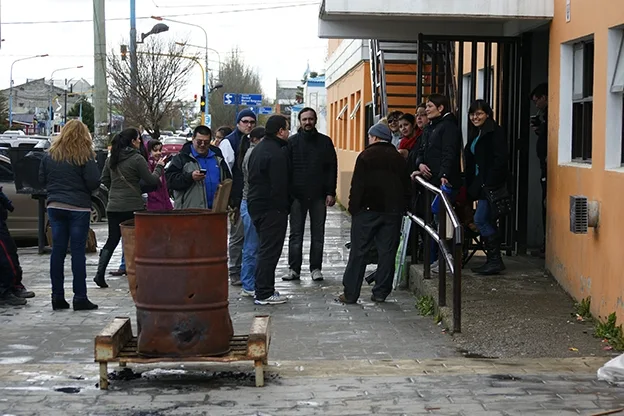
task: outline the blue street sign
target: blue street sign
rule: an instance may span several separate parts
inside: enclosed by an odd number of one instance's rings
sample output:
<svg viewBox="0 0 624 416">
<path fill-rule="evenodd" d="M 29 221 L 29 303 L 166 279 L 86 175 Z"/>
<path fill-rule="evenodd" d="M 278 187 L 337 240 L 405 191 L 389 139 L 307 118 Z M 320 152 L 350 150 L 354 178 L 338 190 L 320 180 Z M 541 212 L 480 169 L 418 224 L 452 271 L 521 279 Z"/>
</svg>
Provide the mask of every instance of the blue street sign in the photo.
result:
<svg viewBox="0 0 624 416">
<path fill-rule="evenodd" d="M 256 115 L 257 113 L 258 115 L 259 107 L 251 106 L 246 109 L 253 111 Z"/>
<path fill-rule="evenodd" d="M 273 113 L 273 108 L 271 107 L 259 107 L 259 114 L 264 115 L 268 115 Z"/>
<path fill-rule="evenodd" d="M 244 105 L 250 106 L 254 106 L 261 105 L 262 103 L 262 95 L 260 94 L 240 94 L 240 99 L 239 104 Z"/>
<path fill-rule="evenodd" d="M 223 101 L 224 105 L 236 105 L 238 100 L 238 94 L 229 93 L 225 93 L 223 96 Z"/>
</svg>

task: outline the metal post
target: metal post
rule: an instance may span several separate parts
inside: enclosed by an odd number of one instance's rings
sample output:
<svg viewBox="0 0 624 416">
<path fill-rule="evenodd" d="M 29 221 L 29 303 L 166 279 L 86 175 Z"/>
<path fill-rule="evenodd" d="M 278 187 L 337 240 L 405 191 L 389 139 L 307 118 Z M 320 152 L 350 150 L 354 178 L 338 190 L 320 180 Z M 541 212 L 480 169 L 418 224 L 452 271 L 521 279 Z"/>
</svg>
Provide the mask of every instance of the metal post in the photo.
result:
<svg viewBox="0 0 624 416">
<path fill-rule="evenodd" d="M 456 229 L 454 235 L 454 252 L 453 256 L 454 262 L 453 287 L 453 332 L 461 332 L 461 300 L 462 278 L 461 274 L 463 250 L 462 246 L 463 242 L 462 229 Z"/>
<path fill-rule="evenodd" d="M 439 287 L 438 300 L 439 306 L 446 306 L 446 259 L 440 246 L 438 253 L 438 259 L 439 271 L 438 275 L 439 283 Z M 439 195 L 440 200 L 438 218 L 438 233 L 440 240 L 440 245 L 444 245 L 446 237 L 446 220 L 447 214 L 445 206 Z"/>
<path fill-rule="evenodd" d="M 63 124 L 64 126 L 67 122 L 66 117 L 67 119 L 67 102 L 68 94 L 67 90 L 68 86 L 67 83 L 67 79 L 65 79 L 65 84 L 64 103 L 64 113 Z"/>
<path fill-rule="evenodd" d="M 428 232 L 424 232 L 424 252 L 423 267 L 424 279 L 431 279 L 431 274 L 430 270 L 431 266 L 430 260 L 431 256 L 431 238 Z M 424 218 L 425 224 L 429 224 L 431 217 L 431 195 L 429 190 L 424 189 L 424 199 L 425 211 Z"/>
<path fill-rule="evenodd" d="M 95 70 L 94 91 L 94 127 L 95 131 L 94 138 L 96 149 L 104 149 L 107 147 L 108 137 L 106 130 L 107 124 L 107 104 L 108 92 L 106 76 L 106 45 L 105 22 L 105 4 L 104 0 L 93 0 L 94 8 L 94 66 Z"/>
<path fill-rule="evenodd" d="M 79 110 L 79 119 L 82 123 L 82 100 L 80 101 Z"/>
</svg>

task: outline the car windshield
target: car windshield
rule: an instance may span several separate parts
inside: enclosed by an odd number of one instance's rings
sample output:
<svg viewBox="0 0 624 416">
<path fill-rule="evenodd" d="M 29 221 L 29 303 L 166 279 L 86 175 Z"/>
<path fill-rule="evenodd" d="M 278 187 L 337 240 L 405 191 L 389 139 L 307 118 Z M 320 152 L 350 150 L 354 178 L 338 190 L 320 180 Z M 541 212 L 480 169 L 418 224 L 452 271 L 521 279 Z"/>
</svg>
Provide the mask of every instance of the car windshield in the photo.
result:
<svg viewBox="0 0 624 416">
<path fill-rule="evenodd" d="M 161 142 L 165 145 L 182 145 L 186 143 L 187 142 L 186 138 L 164 138 Z"/>
</svg>

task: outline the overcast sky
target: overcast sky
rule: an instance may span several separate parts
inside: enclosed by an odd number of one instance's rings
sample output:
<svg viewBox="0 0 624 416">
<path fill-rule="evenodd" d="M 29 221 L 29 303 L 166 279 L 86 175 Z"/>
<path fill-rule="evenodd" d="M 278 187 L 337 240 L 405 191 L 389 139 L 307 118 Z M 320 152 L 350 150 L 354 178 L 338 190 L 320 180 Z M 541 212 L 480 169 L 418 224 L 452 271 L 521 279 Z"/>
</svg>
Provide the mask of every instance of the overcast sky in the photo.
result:
<svg viewBox="0 0 624 416">
<path fill-rule="evenodd" d="M 275 97 L 275 79 L 301 79 L 309 59 L 311 70 L 323 71 L 327 41 L 317 38 L 318 0 L 136 0 L 137 36 L 150 30 L 157 21 L 148 18 L 153 15 L 169 16 L 173 19 L 200 25 L 208 32 L 209 47 L 218 50 L 223 58 L 234 47 L 238 46 L 247 64 L 257 69 L 260 74 L 265 95 Z M 0 50 L 0 89 L 9 88 L 11 63 L 19 58 L 48 53 L 49 57 L 17 62 L 13 69 L 14 86 L 35 78 L 49 78 L 55 69 L 83 65 L 82 69 L 58 71 L 54 79 L 78 77 L 93 82 L 93 0 L 0 0 L 2 46 Z M 108 49 L 119 53 L 119 44 L 130 37 L 130 0 L 106 0 L 106 32 Z M 188 39 L 188 43 L 205 45 L 205 37 L 200 29 L 165 21 L 170 28 L 169 32 L 157 35 L 175 39 Z M 192 75 L 188 89 L 189 99 L 196 93 L 201 93 L 201 74 L 199 69 Z M 210 52 L 210 60 L 217 60 L 216 54 Z M 60 22 L 68 20 L 86 20 L 86 22 Z M 216 71 L 218 64 L 212 61 L 212 69 Z"/>
</svg>

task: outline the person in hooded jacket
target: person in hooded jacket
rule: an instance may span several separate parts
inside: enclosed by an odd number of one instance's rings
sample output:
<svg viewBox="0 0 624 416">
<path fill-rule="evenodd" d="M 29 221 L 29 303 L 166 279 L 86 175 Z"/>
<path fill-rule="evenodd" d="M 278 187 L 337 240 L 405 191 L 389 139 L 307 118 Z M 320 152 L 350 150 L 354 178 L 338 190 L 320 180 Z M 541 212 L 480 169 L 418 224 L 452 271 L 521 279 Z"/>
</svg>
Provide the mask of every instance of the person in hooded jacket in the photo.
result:
<svg viewBox="0 0 624 416">
<path fill-rule="evenodd" d="M 229 169 L 218 147 L 211 145 L 212 137 L 212 132 L 210 128 L 202 125 L 195 128 L 192 141 L 185 144 L 180 151 L 166 167 L 166 178 L 169 188 L 173 192 L 175 209 L 211 209 L 218 186 L 224 179 L 231 178 Z"/>
<path fill-rule="evenodd" d="M 98 266 L 94 281 L 99 287 L 104 288 L 108 287 L 105 278 L 106 269 L 115 249 L 121 240 L 121 233 L 120 224 L 125 221 L 134 219 L 134 212 L 145 210 L 145 203 L 142 196 L 141 181 L 146 186 L 157 186 L 160 182 L 160 178 L 164 173 L 164 162 L 161 158 L 157 163 L 153 173 L 151 172 L 148 163 L 139 150 L 143 144 L 138 129 L 128 128 L 117 134 L 112 141 L 111 153 L 104 166 L 101 181 L 109 190 L 109 197 L 107 206 L 108 236 L 106 243 L 100 252 Z"/>
<path fill-rule="evenodd" d="M 300 124 L 300 128 L 297 133 L 289 138 L 287 147 L 291 168 L 292 181 L 291 190 L 294 200 L 290 213 L 289 262 L 289 274 L 281 279 L 288 281 L 299 280 L 303 261 L 303 241 L 306 218 L 309 211 L 310 217 L 311 245 L 310 250 L 310 269 L 312 281 L 323 281 L 322 266 L 327 208 L 334 206 L 336 199 L 337 173 L 337 157 L 334 145 L 331 139 L 316 129 L 317 115 L 314 109 L 306 107 L 299 112 L 298 117 Z"/>
<path fill-rule="evenodd" d="M 236 127 L 232 133 L 225 137 L 219 146 L 230 170 L 233 179 L 230 201 L 232 212 L 230 216 L 230 231 L 228 253 L 229 260 L 228 269 L 230 283 L 234 286 L 241 286 L 242 251 L 244 240 L 244 226 L 240 214 L 240 206 L 242 199 L 244 181 L 242 172 L 240 167 L 241 165 L 240 155 L 241 141 L 245 140 L 249 140 L 247 136 L 256 125 L 257 118 L 255 113 L 250 109 L 244 109 L 238 113 L 236 120 Z"/>
<path fill-rule="evenodd" d="M 505 186 L 509 175 L 507 141 L 503 128 L 494 121 L 492 108 L 483 100 L 476 100 L 471 105 L 468 112 L 471 124 L 469 131 L 469 139 L 464 152 L 465 157 L 467 193 L 472 200 L 478 201 L 474 221 L 485 244 L 487 260 L 482 266 L 472 269 L 473 272 L 484 275 L 498 274 L 505 269 L 500 250 L 502 236 L 492 215 L 490 204 L 485 195 L 483 187 L 494 188 Z"/>
</svg>

